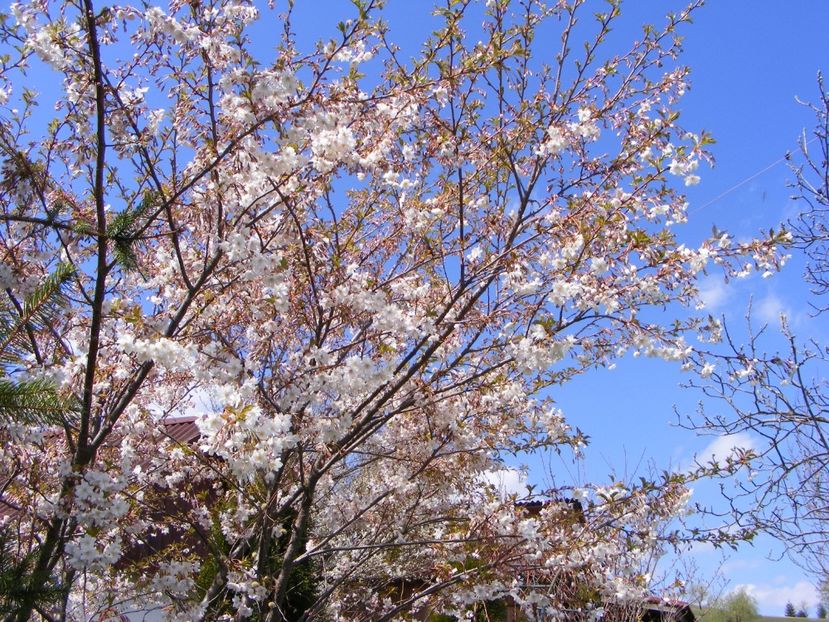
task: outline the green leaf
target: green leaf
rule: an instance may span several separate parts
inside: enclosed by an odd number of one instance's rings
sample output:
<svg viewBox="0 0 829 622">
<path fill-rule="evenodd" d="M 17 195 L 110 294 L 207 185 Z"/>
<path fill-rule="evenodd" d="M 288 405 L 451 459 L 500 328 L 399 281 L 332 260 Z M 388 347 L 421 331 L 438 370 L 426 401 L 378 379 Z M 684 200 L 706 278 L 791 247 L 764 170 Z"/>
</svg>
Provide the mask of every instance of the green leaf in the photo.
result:
<svg viewBox="0 0 829 622">
<path fill-rule="evenodd" d="M 108 227 L 107 236 L 114 242 L 113 254 L 115 261 L 127 270 L 137 267 L 137 258 L 133 246 L 137 238 L 144 216 L 158 206 L 160 197 L 157 192 L 146 191 L 138 207 L 126 209 L 116 214 L 112 219 Z"/>
<path fill-rule="evenodd" d="M 19 356 L 21 352 L 29 351 L 24 332 L 26 328 L 36 331 L 41 330 L 50 324 L 58 310 L 65 305 L 64 290 L 74 274 L 74 270 L 69 264 L 59 264 L 54 273 L 46 277 L 23 301 L 22 312 L 18 313 L 16 309 L 8 308 L 0 312 L 0 360 L 9 361 Z"/>
<path fill-rule="evenodd" d="M 77 405 L 59 394 L 55 385 L 50 381 L 43 379 L 27 380 L 18 382 L 5 378 L 0 380 L 0 418 L 27 424 L 37 425 L 48 424 L 59 424 L 70 414 L 76 410 Z"/>
<path fill-rule="evenodd" d="M 0 531 L 0 616 L 8 616 L 12 617 L 19 612 L 28 610 L 35 606 L 42 607 L 59 603 L 65 590 L 49 580 L 42 586 L 32 587 L 31 577 L 39 550 L 36 548 L 20 558 L 16 554 L 18 543 L 16 536 L 11 529 L 5 528 Z"/>
</svg>

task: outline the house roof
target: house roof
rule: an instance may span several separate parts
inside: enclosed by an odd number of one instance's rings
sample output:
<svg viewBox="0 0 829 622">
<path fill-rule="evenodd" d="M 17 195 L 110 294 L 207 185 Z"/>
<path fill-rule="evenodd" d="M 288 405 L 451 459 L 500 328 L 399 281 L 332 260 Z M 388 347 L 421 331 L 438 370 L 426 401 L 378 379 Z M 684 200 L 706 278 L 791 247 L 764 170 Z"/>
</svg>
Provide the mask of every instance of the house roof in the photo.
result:
<svg viewBox="0 0 829 622">
<path fill-rule="evenodd" d="M 179 417 L 170 417 L 162 419 L 160 423 L 163 429 L 163 433 L 173 441 L 180 444 L 192 444 L 199 438 L 200 432 L 196 423 L 197 417 L 193 416 L 183 416 Z M 13 498 L 8 495 L 0 496 L 0 525 L 7 520 L 17 517 L 25 511 Z M 49 435 L 57 439 L 60 435 L 56 433 L 53 435 Z"/>
<path fill-rule="evenodd" d="M 195 416 L 183 416 L 179 417 L 166 418 L 161 422 L 164 429 L 164 433 L 174 441 L 185 444 L 189 444 L 197 440 L 200 435 Z"/>
</svg>

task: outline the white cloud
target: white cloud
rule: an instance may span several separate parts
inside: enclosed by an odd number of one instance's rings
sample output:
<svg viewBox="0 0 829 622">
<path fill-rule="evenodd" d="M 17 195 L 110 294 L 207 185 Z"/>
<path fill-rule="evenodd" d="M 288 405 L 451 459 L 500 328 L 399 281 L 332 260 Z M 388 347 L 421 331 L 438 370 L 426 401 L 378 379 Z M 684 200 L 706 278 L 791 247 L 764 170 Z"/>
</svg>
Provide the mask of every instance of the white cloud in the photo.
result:
<svg viewBox="0 0 829 622">
<path fill-rule="evenodd" d="M 725 305 L 730 297 L 730 292 L 727 285 L 722 278 L 718 278 L 712 276 L 702 280 L 699 285 L 699 296 L 705 307 L 708 311 L 713 311 Z"/>
<path fill-rule="evenodd" d="M 716 552 L 721 555 L 722 553 L 721 549 L 716 548 L 713 543 L 706 541 L 695 541 L 688 547 L 687 552 L 688 556 L 704 555 Z"/>
<path fill-rule="evenodd" d="M 713 440 L 702 450 L 695 455 L 695 460 L 700 463 L 705 464 L 715 460 L 719 464 L 725 463 L 728 457 L 734 455 L 737 450 L 751 450 L 756 448 L 753 438 L 747 433 L 741 432 L 736 434 L 719 436 Z"/>
<path fill-rule="evenodd" d="M 810 614 L 814 615 L 814 608 L 819 600 L 819 595 L 814 585 L 803 579 L 792 584 L 773 585 L 765 584 L 755 584 L 751 583 L 736 585 L 734 591 L 743 590 L 757 600 L 759 611 L 766 615 L 783 616 L 785 605 L 790 602 L 797 608 L 804 604 L 811 609 Z"/>
<path fill-rule="evenodd" d="M 503 500 L 511 494 L 515 494 L 519 497 L 527 495 L 527 474 L 520 470 L 511 468 L 504 468 L 496 471 L 488 471 L 483 474 L 484 482 L 494 485 Z"/>
<path fill-rule="evenodd" d="M 758 301 L 754 306 L 754 310 L 758 319 L 764 324 L 772 326 L 779 326 L 780 318 L 781 314 L 787 317 L 791 315 L 790 311 L 779 297 L 772 292 Z"/>
<path fill-rule="evenodd" d="M 156 403 L 150 405 L 150 410 L 156 418 L 171 417 L 199 417 L 205 414 L 221 410 L 222 404 L 216 401 L 216 397 L 213 392 L 202 387 L 198 387 L 187 395 L 181 402 L 177 403 L 172 410 L 168 410 Z"/>
<path fill-rule="evenodd" d="M 742 572 L 748 569 L 753 569 L 758 565 L 758 561 L 755 559 L 747 559 L 742 558 L 738 559 L 729 559 L 722 564 L 720 571 L 724 575 L 729 576 L 738 572 Z M 765 563 L 764 559 L 761 563 Z"/>
</svg>

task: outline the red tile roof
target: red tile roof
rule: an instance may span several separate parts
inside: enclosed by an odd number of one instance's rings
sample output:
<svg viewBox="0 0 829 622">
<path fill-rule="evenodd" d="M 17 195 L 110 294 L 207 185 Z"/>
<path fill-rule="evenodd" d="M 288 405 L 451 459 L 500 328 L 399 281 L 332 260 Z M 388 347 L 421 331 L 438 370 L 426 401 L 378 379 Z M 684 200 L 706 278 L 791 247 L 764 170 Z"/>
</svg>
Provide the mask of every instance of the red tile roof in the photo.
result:
<svg viewBox="0 0 829 622">
<path fill-rule="evenodd" d="M 200 432 L 196 424 L 196 416 L 166 417 L 160 422 L 165 435 L 169 437 L 172 441 L 182 444 L 192 444 L 199 438 Z M 0 524 L 6 520 L 14 518 L 23 513 L 23 508 L 16 504 L 13 499 L 0 497 Z M 56 439 L 61 436 L 56 433 L 52 436 Z"/>
<path fill-rule="evenodd" d="M 191 416 L 187 417 L 183 417 L 167 418 L 161 421 L 164 428 L 164 433 L 173 440 L 180 443 L 189 444 L 197 440 L 200 436 L 200 432 L 196 424 L 196 417 Z"/>
</svg>

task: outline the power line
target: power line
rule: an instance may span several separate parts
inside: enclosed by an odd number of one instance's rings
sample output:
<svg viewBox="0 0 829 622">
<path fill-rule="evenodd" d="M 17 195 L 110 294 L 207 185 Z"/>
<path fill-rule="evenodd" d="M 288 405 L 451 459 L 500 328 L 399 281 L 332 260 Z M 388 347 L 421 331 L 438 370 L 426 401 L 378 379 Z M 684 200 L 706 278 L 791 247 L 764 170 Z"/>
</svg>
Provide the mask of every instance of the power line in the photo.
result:
<svg viewBox="0 0 829 622">
<path fill-rule="evenodd" d="M 702 205 L 690 210 L 689 213 L 695 213 L 700 211 L 719 201 L 739 188 L 767 172 L 781 163 L 790 159 L 790 155 L 788 154 L 771 163 L 763 168 L 737 183 Z M 814 137 L 802 145 L 805 147 L 818 139 Z"/>
</svg>

